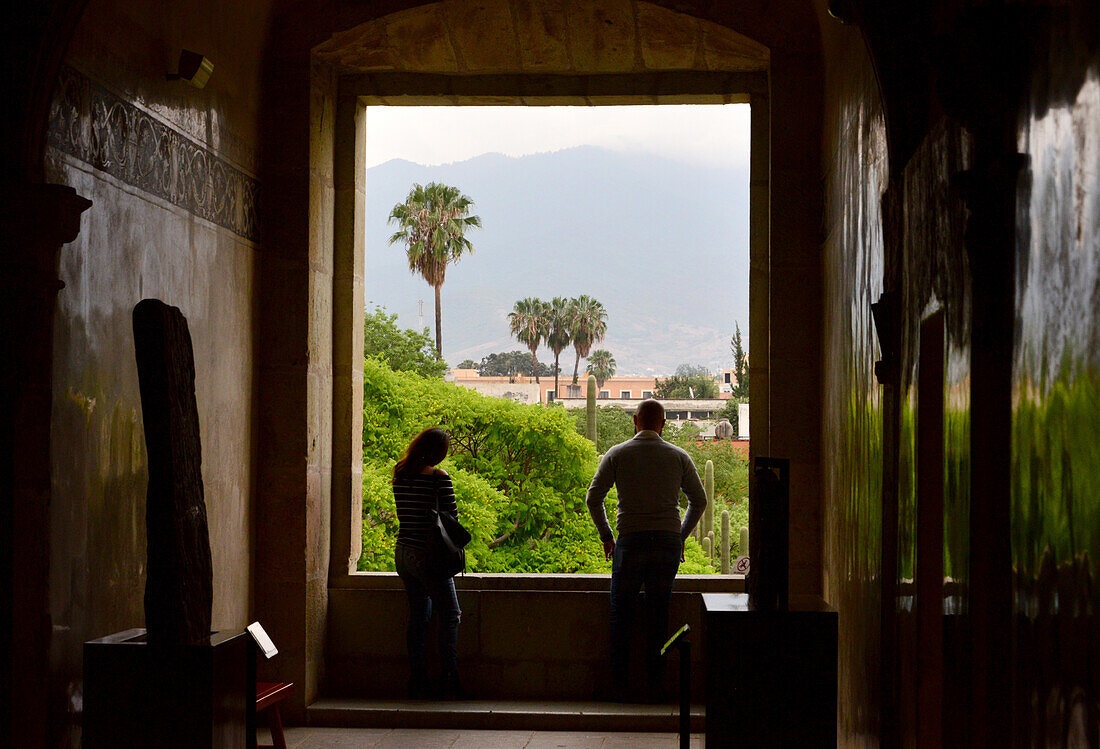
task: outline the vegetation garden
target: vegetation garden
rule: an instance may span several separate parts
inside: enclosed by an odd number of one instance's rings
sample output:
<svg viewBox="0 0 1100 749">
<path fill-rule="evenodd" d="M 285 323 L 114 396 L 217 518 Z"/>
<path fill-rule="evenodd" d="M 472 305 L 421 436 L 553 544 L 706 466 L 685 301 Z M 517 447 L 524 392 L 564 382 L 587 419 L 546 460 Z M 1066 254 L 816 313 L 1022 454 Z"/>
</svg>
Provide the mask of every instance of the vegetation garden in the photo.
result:
<svg viewBox="0 0 1100 749">
<path fill-rule="evenodd" d="M 597 415 L 599 438 L 596 446 L 583 437 L 585 413 L 491 398 L 414 371 L 394 371 L 382 356 L 368 356 L 364 368 L 364 408 L 363 553 L 357 566 L 360 571 L 393 570 L 393 551 L 398 525 L 390 482 L 393 466 L 413 436 L 428 426 L 443 426 L 452 436 L 452 455 L 441 465 L 453 477 L 461 519 L 475 537 L 467 549 L 469 572 L 560 573 L 606 573 L 611 571 L 584 503 L 586 490 L 598 463 L 597 446 L 601 451 L 633 434 L 630 416 L 617 407 L 601 407 Z M 724 509 L 730 511 L 731 555 L 736 556 L 740 526 L 747 526 L 747 458 L 743 449 L 729 442 L 700 443 L 691 427 L 668 429 L 666 436 L 689 451 L 702 477 L 707 460 L 714 462 L 714 519 L 720 518 Z M 688 540 L 683 575 L 720 572 L 721 563 L 704 554 L 704 543 L 694 536 Z M 615 491 L 607 499 L 608 517 L 615 517 Z M 720 535 L 719 520 L 712 520 L 716 538 Z M 430 348 L 430 338 L 421 342 Z"/>
</svg>

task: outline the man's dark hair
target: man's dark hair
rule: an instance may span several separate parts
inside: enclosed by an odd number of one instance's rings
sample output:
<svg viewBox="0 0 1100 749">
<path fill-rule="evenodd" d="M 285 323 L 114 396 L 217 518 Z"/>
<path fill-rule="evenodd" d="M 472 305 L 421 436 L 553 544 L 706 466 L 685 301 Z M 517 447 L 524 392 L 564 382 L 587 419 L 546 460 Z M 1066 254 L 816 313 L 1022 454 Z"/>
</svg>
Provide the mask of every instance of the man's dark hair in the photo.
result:
<svg viewBox="0 0 1100 749">
<path fill-rule="evenodd" d="M 645 399 L 639 406 L 637 412 L 637 416 L 640 427 L 646 429 L 656 429 L 665 417 L 665 412 L 661 403 L 654 399 Z"/>
</svg>

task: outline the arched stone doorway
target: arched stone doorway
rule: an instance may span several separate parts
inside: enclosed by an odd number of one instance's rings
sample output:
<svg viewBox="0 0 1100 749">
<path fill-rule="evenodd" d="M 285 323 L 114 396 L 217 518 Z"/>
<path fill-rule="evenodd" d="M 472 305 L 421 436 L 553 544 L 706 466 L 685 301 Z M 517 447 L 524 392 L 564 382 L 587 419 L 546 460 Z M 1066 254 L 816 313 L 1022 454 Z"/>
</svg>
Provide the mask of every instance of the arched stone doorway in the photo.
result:
<svg viewBox="0 0 1100 749">
<path fill-rule="evenodd" d="M 278 246 L 266 248 L 276 265 L 260 269 L 260 329 L 274 329 L 290 314 L 308 321 L 292 340 L 261 348 L 259 367 L 260 400 L 279 404 L 278 412 L 260 415 L 260 434 L 279 434 L 281 445 L 260 440 L 259 483 L 265 504 L 257 506 L 256 612 L 294 654 L 280 665 L 282 676 L 302 684 L 302 707 L 312 701 L 323 683 L 327 632 L 332 628 L 330 597 L 349 585 L 349 560 L 356 556 L 357 484 L 361 458 L 356 442 L 359 387 L 353 363 L 362 357 L 352 321 L 361 317 L 362 279 L 354 228 L 363 191 L 355 166 L 363 103 L 496 104 L 753 101 L 757 157 L 753 162 L 752 235 L 752 272 L 754 446 L 762 453 L 791 455 L 799 544 L 792 558 L 792 583 L 799 591 L 820 592 L 820 519 L 817 452 L 819 400 L 816 328 L 805 324 L 806 304 L 796 313 L 787 299 L 818 300 L 821 196 L 819 182 L 820 49 L 812 10 L 799 4 L 717 11 L 680 3 L 674 12 L 659 3 L 455 2 L 367 10 L 350 4 L 337 6 L 333 21 L 295 12 L 277 22 L 275 37 L 293 40 L 292 47 L 273 50 L 267 89 L 280 95 L 269 100 L 263 181 L 269 202 L 263 219 L 276 233 Z"/>
</svg>

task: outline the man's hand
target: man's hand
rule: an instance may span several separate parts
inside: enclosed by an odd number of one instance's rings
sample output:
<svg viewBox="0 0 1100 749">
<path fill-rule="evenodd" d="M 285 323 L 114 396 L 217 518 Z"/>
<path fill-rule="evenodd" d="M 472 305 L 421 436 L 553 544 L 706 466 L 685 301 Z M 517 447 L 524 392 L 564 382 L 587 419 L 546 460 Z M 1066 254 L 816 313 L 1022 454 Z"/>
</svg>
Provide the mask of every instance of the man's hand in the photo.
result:
<svg viewBox="0 0 1100 749">
<path fill-rule="evenodd" d="M 602 542 L 606 560 L 610 560 L 612 556 L 615 547 L 615 543 L 614 538 L 610 540 L 606 540 Z"/>
</svg>

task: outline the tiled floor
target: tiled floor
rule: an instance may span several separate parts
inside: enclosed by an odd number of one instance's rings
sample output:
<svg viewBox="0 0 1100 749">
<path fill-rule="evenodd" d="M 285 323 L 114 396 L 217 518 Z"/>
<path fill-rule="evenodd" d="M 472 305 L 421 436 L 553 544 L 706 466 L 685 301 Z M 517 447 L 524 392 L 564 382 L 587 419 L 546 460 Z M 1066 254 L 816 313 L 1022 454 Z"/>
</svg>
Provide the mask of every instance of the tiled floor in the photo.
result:
<svg viewBox="0 0 1100 749">
<path fill-rule="evenodd" d="M 288 749 L 352 748 L 391 749 L 677 749 L 678 737 L 673 734 L 651 733 L 596 733 L 529 731 L 457 731 L 441 729 L 368 729 L 346 728 L 287 728 L 286 735 Z M 697 734 L 692 736 L 691 749 L 703 749 L 703 737 Z M 261 743 L 267 736 L 261 735 Z"/>
</svg>

